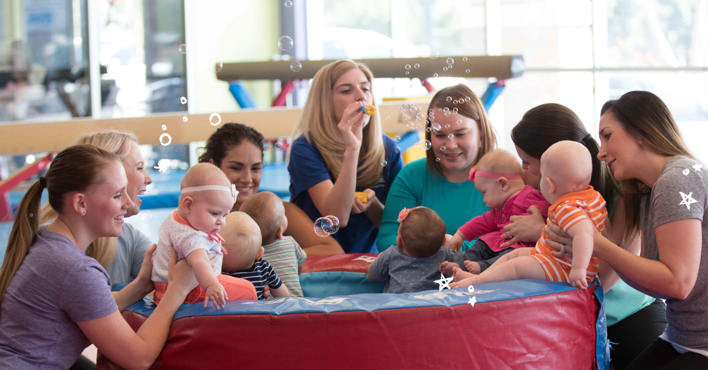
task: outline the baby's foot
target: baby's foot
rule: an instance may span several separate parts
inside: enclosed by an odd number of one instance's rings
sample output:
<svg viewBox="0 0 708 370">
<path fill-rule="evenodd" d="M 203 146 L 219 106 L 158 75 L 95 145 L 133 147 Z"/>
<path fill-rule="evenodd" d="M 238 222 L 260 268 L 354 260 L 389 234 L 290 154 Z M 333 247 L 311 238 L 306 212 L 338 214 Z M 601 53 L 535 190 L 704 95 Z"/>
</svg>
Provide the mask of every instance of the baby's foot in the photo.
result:
<svg viewBox="0 0 708 370">
<path fill-rule="evenodd" d="M 462 287 L 466 287 L 472 285 L 476 285 L 476 277 L 477 276 L 473 275 L 471 277 L 455 282 L 451 283 L 450 286 L 452 289 Z"/>
<path fill-rule="evenodd" d="M 473 274 L 477 274 L 481 273 L 481 267 L 478 262 L 472 261 L 464 261 L 465 266 L 468 271 L 469 272 Z"/>
<path fill-rule="evenodd" d="M 460 267 L 457 263 L 446 261 L 445 261 L 440 264 L 440 272 L 447 276 L 451 276 L 452 275 L 455 268 L 460 269 Z"/>
<path fill-rule="evenodd" d="M 454 282 L 459 282 L 459 281 L 467 278 L 474 277 L 475 275 L 471 273 L 463 271 L 460 267 L 455 267 L 452 273 Z"/>
</svg>

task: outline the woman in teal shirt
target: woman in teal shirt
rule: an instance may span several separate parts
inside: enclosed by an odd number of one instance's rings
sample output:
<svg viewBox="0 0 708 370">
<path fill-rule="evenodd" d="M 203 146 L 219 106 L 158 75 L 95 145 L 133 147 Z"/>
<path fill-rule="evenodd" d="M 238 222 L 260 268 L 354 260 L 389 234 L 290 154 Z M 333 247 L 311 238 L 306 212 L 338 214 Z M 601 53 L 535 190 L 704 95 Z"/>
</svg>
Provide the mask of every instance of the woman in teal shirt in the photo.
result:
<svg viewBox="0 0 708 370">
<path fill-rule="evenodd" d="M 497 139 L 480 100 L 466 85 L 460 84 L 439 90 L 432 99 L 427 112 L 428 118 L 425 138 L 433 145 L 426 152 L 426 157 L 407 164 L 398 174 L 389 191 L 377 240 L 377 247 L 380 253 L 395 244 L 399 223 L 396 218 L 402 209 L 424 206 L 436 211 L 445 222 L 448 234 L 454 234 L 460 226 L 474 217 L 480 215 L 489 210 L 482 200 L 483 196 L 468 179 L 470 170 L 481 157 L 496 146 Z"/>
<path fill-rule="evenodd" d="M 586 130 L 577 115 L 567 107 L 557 104 L 543 104 L 528 111 L 514 128 L 511 135 L 517 151 L 522 160 L 522 167 L 535 176 L 540 176 L 540 158 L 547 148 L 559 141 L 568 140 L 580 142 L 588 148 L 593 157 L 593 172 L 590 184 L 603 195 L 611 222 L 610 239 L 637 255 L 641 247 L 640 238 L 636 237 L 630 240 L 623 240 L 623 233 L 627 217 L 625 213 L 624 202 L 620 202 L 620 188 L 606 164 L 598 159 L 599 145 Z M 623 369 L 661 334 L 666 326 L 665 305 L 661 300 L 656 300 L 632 288 L 621 280 L 614 270 L 605 262 L 601 260 L 599 273 L 605 292 L 605 309 L 607 317 L 608 337 L 612 344 L 611 363 L 616 370 Z M 520 242 L 532 242 L 538 239 L 545 224 L 541 216 L 536 214 L 529 216 L 511 216 L 513 223 L 505 226 L 509 244 Z M 536 178 L 534 184 L 539 184 Z"/>
</svg>

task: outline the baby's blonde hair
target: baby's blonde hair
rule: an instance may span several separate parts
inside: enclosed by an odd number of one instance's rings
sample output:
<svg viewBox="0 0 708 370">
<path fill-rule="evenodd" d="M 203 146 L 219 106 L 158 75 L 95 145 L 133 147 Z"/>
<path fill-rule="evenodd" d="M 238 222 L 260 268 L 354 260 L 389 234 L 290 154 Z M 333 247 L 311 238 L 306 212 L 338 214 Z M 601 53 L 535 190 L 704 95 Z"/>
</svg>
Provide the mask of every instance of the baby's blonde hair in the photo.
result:
<svg viewBox="0 0 708 370">
<path fill-rule="evenodd" d="M 210 163 L 199 163 L 189 169 L 181 181 L 180 189 L 184 189 L 190 187 L 209 185 L 219 185 L 228 187 L 232 186 L 229 180 L 221 169 Z M 193 198 L 198 196 L 199 192 L 189 192 L 185 194 L 181 194 L 179 200 L 181 205 L 182 199 L 188 195 L 193 197 Z"/>
<path fill-rule="evenodd" d="M 249 215 L 258 225 L 260 229 L 263 245 L 272 244 L 276 239 L 276 234 L 278 230 L 282 225 L 282 221 L 284 216 L 284 208 L 281 199 L 273 193 L 269 192 L 261 192 L 252 196 L 242 204 L 240 211 Z"/>
<path fill-rule="evenodd" d="M 247 214 L 243 212 L 236 211 L 231 213 L 226 216 L 226 225 L 221 235 L 224 239 L 223 246 L 229 252 L 223 257 L 222 270 L 228 272 L 239 271 L 248 268 L 253 264 L 257 257 L 261 246 L 261 232 L 255 221 Z"/>
<path fill-rule="evenodd" d="M 475 167 L 479 171 L 497 173 L 501 173 L 522 174 L 522 167 L 517 158 L 508 151 L 501 149 L 496 149 L 489 152 L 482 157 Z"/>
</svg>

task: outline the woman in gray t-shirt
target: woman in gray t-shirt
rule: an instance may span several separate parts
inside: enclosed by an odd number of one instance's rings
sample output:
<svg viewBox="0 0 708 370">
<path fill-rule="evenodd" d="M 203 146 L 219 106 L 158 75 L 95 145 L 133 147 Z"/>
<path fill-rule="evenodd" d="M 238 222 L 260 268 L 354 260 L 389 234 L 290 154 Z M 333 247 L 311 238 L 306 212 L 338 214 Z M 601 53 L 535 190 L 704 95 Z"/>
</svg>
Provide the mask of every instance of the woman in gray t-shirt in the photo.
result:
<svg viewBox="0 0 708 370">
<path fill-rule="evenodd" d="M 165 343 L 175 313 L 189 292 L 197 284 L 190 267 L 184 262 L 176 263 L 176 252 L 171 258 L 168 289 L 159 306 L 136 333 L 121 316 L 120 311 L 133 304 L 154 289 L 150 278 L 152 268 L 151 255 L 153 247 L 145 253 L 141 270 L 136 279 L 119 292 L 111 293 L 109 275 L 95 260 L 83 254 L 91 242 L 100 237 L 115 237 L 121 234 L 124 215 L 134 205 L 126 190 L 128 183 L 123 165 L 115 154 L 87 145 L 76 145 L 63 150 L 53 161 L 46 175 L 30 187 L 19 206 L 0 273 L 0 369 L 68 369 L 91 342 L 113 362 L 124 368 L 148 368 L 157 357 Z M 48 225 L 38 228 L 38 212 L 43 190 L 48 190 L 49 202 L 59 215 Z"/>
<path fill-rule="evenodd" d="M 624 234 L 625 239 L 642 232 L 642 255 L 638 256 L 619 247 L 596 232 L 594 255 L 609 263 L 628 284 L 649 295 L 666 300 L 667 330 L 629 365 L 628 369 L 708 369 L 708 216 L 708 167 L 697 161 L 688 149 L 668 108 L 657 96 L 648 92 L 635 91 L 624 94 L 619 100 L 608 101 L 603 107 L 600 123 L 601 148 L 598 157 L 607 163 L 615 177 L 622 182 L 623 194 L 628 217 Z"/>
</svg>

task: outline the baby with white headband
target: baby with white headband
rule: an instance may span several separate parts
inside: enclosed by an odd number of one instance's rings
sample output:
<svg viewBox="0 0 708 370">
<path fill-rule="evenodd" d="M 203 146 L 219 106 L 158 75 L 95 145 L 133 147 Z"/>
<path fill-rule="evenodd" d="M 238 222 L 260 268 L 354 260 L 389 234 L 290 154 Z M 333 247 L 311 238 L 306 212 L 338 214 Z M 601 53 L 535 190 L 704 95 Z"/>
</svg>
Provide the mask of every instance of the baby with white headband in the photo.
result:
<svg viewBox="0 0 708 370">
<path fill-rule="evenodd" d="M 204 307 L 210 301 L 218 308 L 222 308 L 226 300 L 257 299 L 255 289 L 251 283 L 245 280 L 221 275 L 223 252 L 221 243 L 225 240 L 218 234 L 225 227 L 225 217 L 231 210 L 236 200 L 238 192 L 219 168 L 209 163 L 200 163 L 189 169 L 182 180 L 178 208 L 163 223 L 158 231 L 159 239 L 153 262 L 152 279 L 155 286 L 154 303 L 158 304 L 166 289 L 168 281 L 168 264 L 171 247 L 175 249 L 179 259 L 185 258 L 193 270 L 199 285 L 185 298 L 185 303 L 192 303 L 204 301 Z"/>
</svg>

